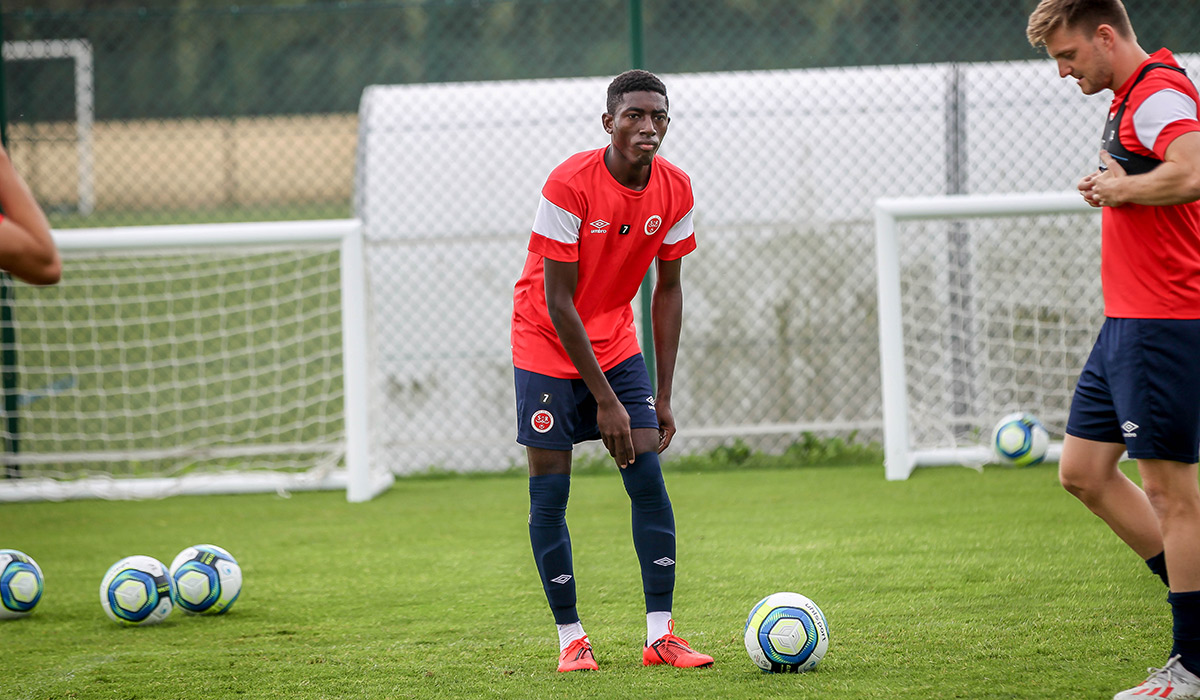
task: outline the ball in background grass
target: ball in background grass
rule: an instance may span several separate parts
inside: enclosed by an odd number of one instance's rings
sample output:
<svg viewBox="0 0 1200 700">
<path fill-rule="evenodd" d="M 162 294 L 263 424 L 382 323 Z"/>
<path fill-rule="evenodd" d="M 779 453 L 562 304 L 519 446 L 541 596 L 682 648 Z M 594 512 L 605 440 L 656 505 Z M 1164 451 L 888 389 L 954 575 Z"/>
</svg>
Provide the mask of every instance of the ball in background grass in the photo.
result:
<svg viewBox="0 0 1200 700">
<path fill-rule="evenodd" d="M 198 614 L 220 614 L 226 612 L 238 598 L 242 585 L 242 572 L 236 559 L 227 551 L 219 546 L 208 544 L 197 544 L 184 549 L 174 558 L 169 571 L 175 585 L 175 603 L 187 612 Z"/>
<path fill-rule="evenodd" d="M 763 598 L 750 611 L 744 630 L 745 645 L 752 661 L 763 670 L 769 672 L 806 672 L 815 668 L 825 656 L 829 641 L 829 631 L 823 612 L 810 598 L 793 592 L 778 592 Z"/>
<path fill-rule="evenodd" d="M 41 570 L 36 561 L 21 551 L 13 549 L 0 549 L 0 619 L 13 619 L 28 616 L 41 599 L 44 588 L 44 578 Z"/>
<path fill-rule="evenodd" d="M 153 557 L 136 555 L 121 559 L 110 567 L 103 578 L 99 590 L 102 607 L 109 618 L 120 624 L 131 626 L 152 625 L 162 622 L 173 609 L 174 583 L 165 565 Z"/>
<path fill-rule="evenodd" d="M 991 442 L 994 451 L 1002 464 L 1020 467 L 1030 466 L 1040 463 L 1045 459 L 1049 443 L 1049 433 L 1037 417 L 1027 412 L 1016 412 L 1005 416 L 998 421 L 993 430 Z"/>
</svg>

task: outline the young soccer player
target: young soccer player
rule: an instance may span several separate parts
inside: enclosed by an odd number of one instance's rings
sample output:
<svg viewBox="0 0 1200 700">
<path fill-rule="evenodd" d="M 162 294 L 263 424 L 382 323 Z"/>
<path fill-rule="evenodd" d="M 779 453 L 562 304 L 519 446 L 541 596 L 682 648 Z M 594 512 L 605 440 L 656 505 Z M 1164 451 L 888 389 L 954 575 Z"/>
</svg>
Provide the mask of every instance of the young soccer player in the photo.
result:
<svg viewBox="0 0 1200 700">
<path fill-rule="evenodd" d="M 23 179 L 15 169 L 6 151 L 0 147 L 0 210 L 3 214 L 0 218 L 0 268 L 25 282 L 37 285 L 57 284 L 61 275 L 61 264 L 55 243 L 51 235 L 48 220 Z"/>
<path fill-rule="evenodd" d="M 1136 687 L 1116 694 L 1115 699 L 1150 697 L 1173 700 L 1200 698 L 1200 488 L 1196 479 L 1200 438 L 1200 201 L 1200 118 L 1196 88 L 1166 48 L 1149 55 L 1139 46 L 1121 0 L 1041 0 L 1029 19 L 1027 37 L 1035 47 L 1044 45 L 1063 77 L 1073 77 L 1084 94 L 1114 91 L 1102 137 L 1101 166 L 1077 184 L 1082 197 L 1093 207 L 1103 207 L 1101 270 L 1106 319 L 1079 379 L 1069 415 L 1060 466 L 1060 481 L 1139 555 L 1170 587 L 1174 644 L 1166 664 Z M 1142 489 L 1118 470 L 1118 460 L 1125 451 L 1137 461 Z"/>
<path fill-rule="evenodd" d="M 565 520 L 574 443 L 599 438 L 617 464 L 632 505 L 633 542 L 640 565 L 647 615 L 647 643 L 643 649 L 643 664 L 688 667 L 711 667 L 713 658 L 696 652 L 673 633 L 672 606 L 676 560 L 674 517 L 657 456 L 668 447 L 676 429 L 671 407 L 672 385 L 682 318 L 681 257 L 695 249 L 690 180 L 684 172 L 656 154 L 669 127 L 667 89 L 654 74 L 634 69 L 618 76 L 609 84 L 602 126 L 612 139 L 607 147 L 576 154 L 555 168 L 544 185 L 521 277 L 515 286 L 512 337 L 518 420 L 518 442 L 526 446 L 530 477 L 529 533 L 537 569 L 558 629 L 560 647 L 559 672 L 598 669 L 576 608 L 576 591 L 570 538 Z M 657 260 L 657 281 L 651 301 L 658 389 L 653 393 L 635 333 L 631 303 L 651 263 Z"/>
</svg>

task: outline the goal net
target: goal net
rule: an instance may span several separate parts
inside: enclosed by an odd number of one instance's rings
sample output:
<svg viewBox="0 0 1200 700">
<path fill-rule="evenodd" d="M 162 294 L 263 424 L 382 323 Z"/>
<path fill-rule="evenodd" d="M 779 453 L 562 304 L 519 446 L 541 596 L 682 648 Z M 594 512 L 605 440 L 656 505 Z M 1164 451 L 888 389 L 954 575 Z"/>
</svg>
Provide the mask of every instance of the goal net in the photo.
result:
<svg viewBox="0 0 1200 700">
<path fill-rule="evenodd" d="M 0 501 L 86 497 L 159 497 L 171 494 L 345 488 L 351 501 L 368 499 L 388 484 L 391 474 L 365 466 L 364 387 L 356 371 L 365 366 L 365 306 L 362 294 L 360 226 L 356 220 L 81 230 L 55 233 L 64 259 L 64 281 L 52 288 L 17 287 L 12 326 L 17 343 L 7 348 L 4 478 L 0 478 Z"/>
<path fill-rule="evenodd" d="M 885 428 L 886 471 L 889 479 L 906 479 L 914 467 L 957 464 L 975 466 L 994 460 L 987 442 L 996 420 L 1017 409 L 1034 413 L 1045 423 L 1053 438 L 1062 436 L 1075 383 L 1104 317 L 1099 275 L 1099 216 L 1075 192 L 1017 195 L 974 195 L 879 200 L 876 204 L 877 264 L 881 365 Z M 1048 459 L 1056 459 L 1061 445 L 1053 444 Z"/>
</svg>

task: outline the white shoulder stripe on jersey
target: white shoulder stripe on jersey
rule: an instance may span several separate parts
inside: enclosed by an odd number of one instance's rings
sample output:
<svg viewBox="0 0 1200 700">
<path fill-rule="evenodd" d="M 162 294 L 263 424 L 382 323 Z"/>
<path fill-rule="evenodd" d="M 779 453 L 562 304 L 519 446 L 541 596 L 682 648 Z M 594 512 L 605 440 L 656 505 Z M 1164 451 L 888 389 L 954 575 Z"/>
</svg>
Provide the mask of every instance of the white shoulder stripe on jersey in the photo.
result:
<svg viewBox="0 0 1200 700">
<path fill-rule="evenodd" d="M 1152 150 L 1162 130 L 1171 123 L 1176 121 L 1197 119 L 1197 104 L 1188 95 L 1173 89 L 1164 89 L 1155 93 L 1142 102 L 1132 117 L 1138 139 L 1146 149 Z"/>
<path fill-rule="evenodd" d="M 578 243 L 581 219 L 551 202 L 542 195 L 535 217 L 533 232 L 559 242 L 570 244 Z"/>
<path fill-rule="evenodd" d="M 663 241 L 663 245 L 672 245 L 687 239 L 694 231 L 693 226 L 692 211 L 690 211 L 674 225 L 670 228 Z"/>
</svg>

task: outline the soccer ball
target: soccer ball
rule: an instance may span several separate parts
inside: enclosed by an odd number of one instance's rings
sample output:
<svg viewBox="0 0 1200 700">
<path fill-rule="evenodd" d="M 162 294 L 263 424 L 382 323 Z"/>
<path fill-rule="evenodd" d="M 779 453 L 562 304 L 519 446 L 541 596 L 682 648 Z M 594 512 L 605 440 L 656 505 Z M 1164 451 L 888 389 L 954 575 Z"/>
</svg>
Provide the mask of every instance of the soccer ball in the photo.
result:
<svg viewBox="0 0 1200 700">
<path fill-rule="evenodd" d="M 170 573 L 175 585 L 175 603 L 188 613 L 219 614 L 228 610 L 238 598 L 242 584 L 242 573 L 237 561 L 229 552 L 215 545 L 199 544 L 184 549 L 176 556 L 170 567 Z"/>
<path fill-rule="evenodd" d="M 802 595 L 790 592 L 778 592 L 763 598 L 751 610 L 746 623 L 744 634 L 745 646 L 753 662 L 767 672 L 806 672 L 816 667 L 825 655 L 829 641 L 829 630 L 823 613 L 813 601 Z"/>
<path fill-rule="evenodd" d="M 1030 413 L 1016 412 L 1003 417 L 996 425 L 992 434 L 992 447 L 1002 463 L 1013 466 L 1023 467 L 1037 464 L 1043 461 L 1046 455 L 1049 441 L 1048 432 L 1039 420 Z"/>
<path fill-rule="evenodd" d="M 44 587 L 44 579 L 41 569 L 33 559 L 22 552 L 12 549 L 0 549 L 0 619 L 9 619 L 23 617 L 30 614 L 41 598 Z"/>
<path fill-rule="evenodd" d="M 159 560 L 148 556 L 136 555 L 122 559 L 111 566 L 103 578 L 99 591 L 101 605 L 108 616 L 115 622 L 129 626 L 158 624 L 168 616 L 173 608 L 174 583 L 166 567 Z"/>
</svg>

